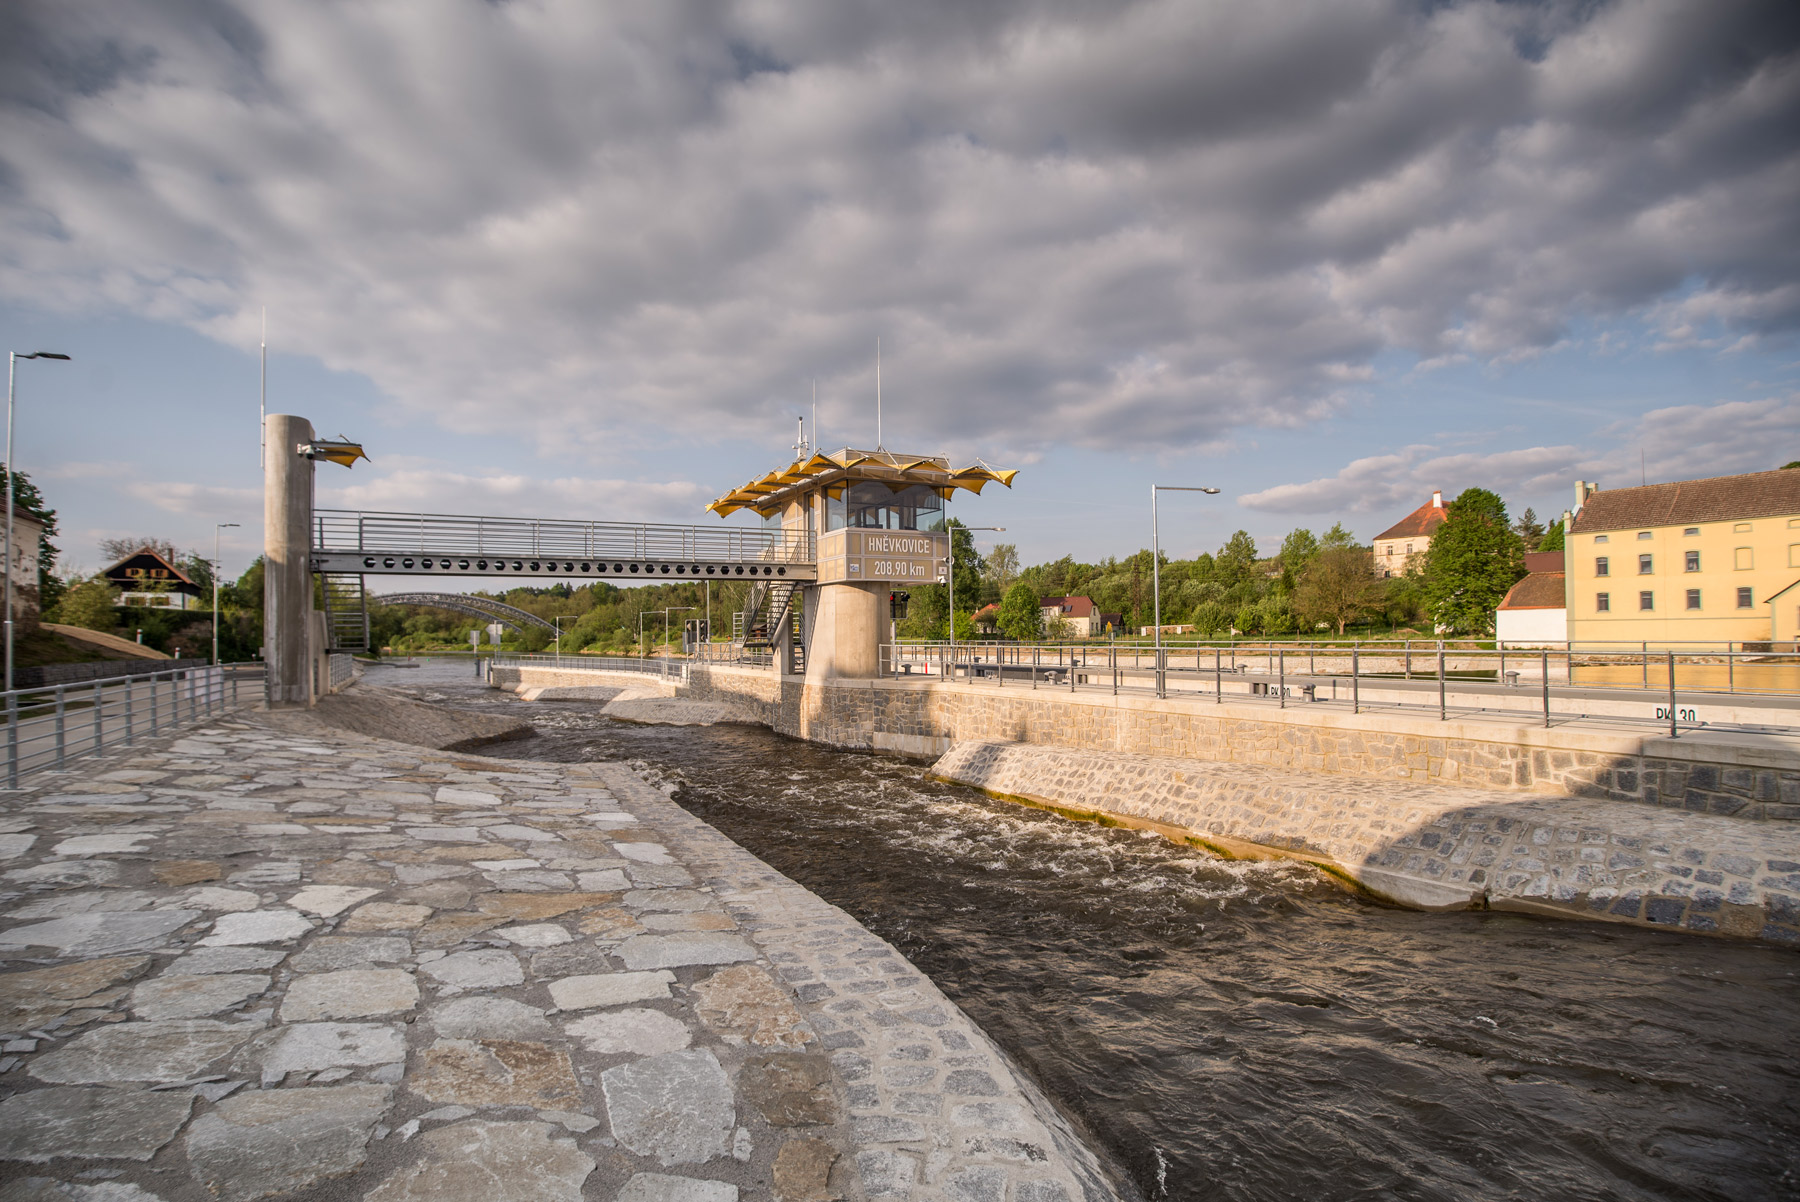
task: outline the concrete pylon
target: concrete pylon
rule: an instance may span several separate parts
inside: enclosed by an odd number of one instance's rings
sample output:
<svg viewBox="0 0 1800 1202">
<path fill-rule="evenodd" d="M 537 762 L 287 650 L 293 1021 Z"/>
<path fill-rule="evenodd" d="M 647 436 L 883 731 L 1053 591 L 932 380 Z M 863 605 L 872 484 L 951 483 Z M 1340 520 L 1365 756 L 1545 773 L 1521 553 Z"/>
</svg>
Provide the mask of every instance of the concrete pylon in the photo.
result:
<svg viewBox="0 0 1800 1202">
<path fill-rule="evenodd" d="M 873 679 L 880 674 L 879 647 L 889 628 L 889 587 L 883 583 L 832 582 L 815 587 L 809 600 L 816 600 L 818 612 L 810 625 L 811 642 L 806 646 L 806 680 L 816 683 L 831 679 Z"/>
<path fill-rule="evenodd" d="M 314 430 L 307 418 L 272 413 L 265 418 L 265 549 L 264 553 L 266 697 L 269 708 L 304 707 L 312 704 L 311 621 L 313 594 L 310 564 L 313 484 L 313 462 L 299 454 L 296 448 L 313 440 Z"/>
</svg>

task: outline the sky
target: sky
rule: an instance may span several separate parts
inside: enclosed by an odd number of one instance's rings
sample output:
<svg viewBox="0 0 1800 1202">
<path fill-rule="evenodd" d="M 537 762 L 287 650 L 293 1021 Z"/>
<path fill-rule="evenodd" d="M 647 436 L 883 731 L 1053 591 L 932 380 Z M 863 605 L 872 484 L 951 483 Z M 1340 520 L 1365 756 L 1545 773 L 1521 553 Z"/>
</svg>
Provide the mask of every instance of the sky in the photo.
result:
<svg viewBox="0 0 1800 1202">
<path fill-rule="evenodd" d="M 267 311 L 267 405 L 363 443 L 373 462 L 318 468 L 319 504 L 347 508 L 713 524 L 705 502 L 790 458 L 799 414 L 828 449 L 876 443 L 875 345 L 880 341 L 883 440 L 889 448 L 1022 469 L 1013 489 L 958 496 L 955 517 L 1004 528 L 1025 562 L 1127 554 L 1150 543 L 1150 484 L 1215 486 L 1221 495 L 1164 494 L 1163 549 L 1187 557 L 1248 529 L 1270 553 L 1289 529 L 1343 523 L 1365 541 L 1430 497 L 1481 485 L 1547 518 L 1568 507 L 1577 478 L 1608 487 L 1775 468 L 1800 454 L 1800 6 L 1781 0 L 1510 2 L 1083 0 L 733 1 L 453 0 L 12 0 L 0 13 L 0 349 L 73 355 L 17 364 L 16 459 L 62 515 L 64 565 L 103 568 L 100 539 L 152 535 L 210 554 L 216 527 L 227 574 L 260 553 L 259 344 Z"/>
</svg>

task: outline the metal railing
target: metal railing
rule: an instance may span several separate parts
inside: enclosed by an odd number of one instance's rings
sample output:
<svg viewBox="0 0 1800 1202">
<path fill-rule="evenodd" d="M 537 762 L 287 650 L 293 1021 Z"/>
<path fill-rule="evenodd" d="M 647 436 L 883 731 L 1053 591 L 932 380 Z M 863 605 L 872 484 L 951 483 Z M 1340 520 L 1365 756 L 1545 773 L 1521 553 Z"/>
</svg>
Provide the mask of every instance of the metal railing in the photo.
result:
<svg viewBox="0 0 1800 1202">
<path fill-rule="evenodd" d="M 885 644 L 881 649 L 882 676 L 981 683 L 1004 687 L 1088 689 L 1214 700 L 1265 701 L 1272 705 L 1339 703 L 1356 713 L 1374 709 L 1431 710 L 1439 717 L 1500 712 L 1528 714 L 1549 726 L 1557 718 L 1603 716 L 1655 722 L 1677 737 L 1681 727 L 1800 728 L 1800 657 L 1738 650 L 1652 650 L 1452 648 L 1449 644 L 1195 644 L 1161 648 L 1137 645 L 988 643 Z M 1649 711 L 1638 715 L 1620 702 L 1641 703 Z"/>
<path fill-rule="evenodd" d="M 18 788 L 21 778 L 45 769 L 60 769 L 72 760 L 190 724 L 225 711 L 262 702 L 265 667 L 259 663 L 216 666 L 196 665 L 144 675 L 0 692 L 5 708 L 5 759 L 7 788 Z"/>
<path fill-rule="evenodd" d="M 654 559 L 784 563 L 816 562 L 816 538 L 805 530 L 511 518 L 389 512 L 315 510 L 313 517 L 313 545 L 317 552 L 548 558 L 641 560 Z"/>
<path fill-rule="evenodd" d="M 689 661 L 664 656 L 638 658 L 520 653 L 499 653 L 481 660 L 488 667 L 538 667 L 571 670 L 629 672 L 656 677 L 684 685 L 689 681 Z"/>
</svg>

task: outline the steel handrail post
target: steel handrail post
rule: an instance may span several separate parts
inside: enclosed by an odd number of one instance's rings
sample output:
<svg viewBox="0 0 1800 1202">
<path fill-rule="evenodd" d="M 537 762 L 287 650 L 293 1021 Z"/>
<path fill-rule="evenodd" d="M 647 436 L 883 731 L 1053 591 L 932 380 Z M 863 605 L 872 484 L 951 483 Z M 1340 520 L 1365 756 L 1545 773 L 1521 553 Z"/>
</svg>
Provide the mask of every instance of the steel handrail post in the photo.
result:
<svg viewBox="0 0 1800 1202">
<path fill-rule="evenodd" d="M 154 736 L 160 725 L 160 717 L 158 699 L 158 683 L 161 673 L 151 673 L 149 679 L 151 686 L 150 700 L 151 712 L 151 719 L 150 734 Z"/>
<path fill-rule="evenodd" d="M 55 708 L 54 727 L 55 749 L 55 766 L 60 769 L 64 766 L 66 737 L 65 720 L 65 694 L 64 685 L 55 687 Z"/>
<path fill-rule="evenodd" d="M 1037 680 L 1039 672 L 1040 656 L 1040 648 L 1034 644 L 1033 649 L 1032 682 L 1032 688 L 1034 691 L 1037 687 Z"/>
<path fill-rule="evenodd" d="M 1361 648 L 1357 645 L 1353 645 L 1352 654 L 1352 682 L 1353 714 L 1360 714 L 1359 677 L 1359 652 Z"/>
<path fill-rule="evenodd" d="M 1678 738 L 1675 674 L 1675 652 L 1671 649 L 1667 654 L 1670 733 L 1671 739 Z"/>
<path fill-rule="evenodd" d="M 8 690 L 7 695 L 8 756 L 8 788 L 16 788 L 18 783 L 19 756 L 18 737 L 18 692 Z"/>
<path fill-rule="evenodd" d="M 1278 685 L 1279 707 L 1285 710 L 1285 649 L 1281 649 L 1278 653 Z"/>
<path fill-rule="evenodd" d="M 1735 660 L 1732 648 L 1733 642 L 1728 639 L 1726 649 L 1726 654 L 1728 673 L 1728 693 L 1734 692 L 1734 670 Z"/>
<path fill-rule="evenodd" d="M 124 742 L 129 746 L 134 742 L 133 720 L 133 679 L 128 674 L 123 681 L 124 699 Z"/>
<path fill-rule="evenodd" d="M 1648 664 L 1647 639 L 1641 644 L 1642 666 L 1642 687 L 1647 690 L 1648 688 Z"/>
<path fill-rule="evenodd" d="M 96 753 L 103 747 L 103 720 L 104 698 L 102 681 L 97 679 L 94 683 L 94 719 L 93 723 L 94 735 L 94 749 Z"/>
<path fill-rule="evenodd" d="M 1221 650 L 1215 646 L 1215 704 L 1222 704 L 1222 661 Z"/>
<path fill-rule="evenodd" d="M 1445 658 L 1444 642 L 1440 638 L 1438 642 L 1437 657 L 1437 668 L 1440 717 L 1440 721 L 1447 720 L 1446 703 Z"/>
<path fill-rule="evenodd" d="M 1541 682 L 1542 694 L 1542 703 L 1545 729 L 1551 726 L 1550 706 L 1550 695 L 1548 671 L 1548 652 L 1545 648 L 1541 653 L 1541 660 L 1542 678 Z"/>
<path fill-rule="evenodd" d="M 1403 679 L 1410 680 L 1411 668 L 1411 639 L 1405 640 L 1405 657 L 1403 671 Z"/>
</svg>

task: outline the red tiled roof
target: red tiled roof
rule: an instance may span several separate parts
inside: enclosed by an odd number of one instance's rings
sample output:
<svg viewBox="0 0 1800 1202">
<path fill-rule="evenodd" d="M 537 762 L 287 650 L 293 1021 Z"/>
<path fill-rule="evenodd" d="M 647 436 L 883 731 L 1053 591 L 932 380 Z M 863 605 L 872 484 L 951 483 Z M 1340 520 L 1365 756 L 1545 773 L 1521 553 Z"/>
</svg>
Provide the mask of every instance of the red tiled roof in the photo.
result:
<svg viewBox="0 0 1800 1202">
<path fill-rule="evenodd" d="M 1428 502 L 1376 537 L 1376 541 L 1409 537 L 1428 536 L 1447 519 L 1447 508 Z"/>
<path fill-rule="evenodd" d="M 1566 605 L 1565 572 L 1535 572 L 1526 576 L 1515 584 L 1497 608 L 1506 610 L 1562 608 Z"/>
<path fill-rule="evenodd" d="M 1081 618 L 1096 616 L 1097 608 L 1087 596 L 1063 596 L 1042 598 L 1041 608 L 1058 608 L 1066 616 Z"/>
<path fill-rule="evenodd" d="M 1786 469 L 1647 486 L 1595 491 L 1590 495 L 1572 525 L 1573 532 L 1586 533 L 1800 514 L 1800 469 Z"/>
<path fill-rule="evenodd" d="M 1527 571 L 1532 573 L 1553 572 L 1563 572 L 1565 568 L 1564 551 L 1551 551 L 1549 552 L 1526 552 L 1524 556 L 1524 565 Z"/>
</svg>

